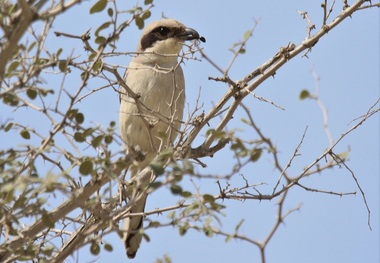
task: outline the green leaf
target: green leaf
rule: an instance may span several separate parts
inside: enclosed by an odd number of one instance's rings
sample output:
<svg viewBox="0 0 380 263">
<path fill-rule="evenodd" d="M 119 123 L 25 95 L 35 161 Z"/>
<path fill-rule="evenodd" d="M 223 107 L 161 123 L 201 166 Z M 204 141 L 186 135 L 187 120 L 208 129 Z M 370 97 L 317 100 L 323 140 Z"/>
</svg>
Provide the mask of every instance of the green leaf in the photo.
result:
<svg viewBox="0 0 380 263">
<path fill-rule="evenodd" d="M 212 195 L 206 194 L 204 194 L 203 197 L 204 202 L 209 203 L 215 203 L 215 199 Z"/>
<path fill-rule="evenodd" d="M 93 242 L 90 247 L 90 252 L 94 255 L 98 255 L 100 252 L 100 247 L 97 243 Z"/>
<path fill-rule="evenodd" d="M 103 23 L 100 27 L 99 26 L 95 32 L 95 36 L 99 36 L 100 31 L 101 31 L 107 28 L 111 25 L 111 22 L 107 22 Z"/>
<path fill-rule="evenodd" d="M 148 10 L 144 12 L 141 17 L 142 17 L 142 19 L 146 20 L 147 19 L 151 16 L 151 12 Z"/>
<path fill-rule="evenodd" d="M 38 90 L 40 94 L 44 97 L 45 97 L 49 94 L 54 94 L 54 90 L 42 89 L 40 89 Z"/>
<path fill-rule="evenodd" d="M 179 194 L 183 197 L 185 198 L 189 198 L 192 197 L 192 193 L 188 191 L 183 191 Z"/>
<path fill-rule="evenodd" d="M 3 98 L 3 102 L 8 105 L 13 106 L 17 106 L 19 102 L 18 98 L 14 95 L 10 93 L 6 93 Z"/>
<path fill-rule="evenodd" d="M 93 165 L 92 161 L 88 160 L 85 161 L 81 164 L 79 168 L 79 172 L 83 175 L 89 175 L 93 170 Z"/>
<path fill-rule="evenodd" d="M 106 42 L 106 38 L 102 36 L 98 36 L 97 38 L 96 36 L 95 43 L 98 44 L 102 44 Z"/>
<path fill-rule="evenodd" d="M 30 138 L 30 134 L 29 131 L 28 131 L 25 129 L 23 129 L 20 133 L 21 137 L 27 140 L 31 139 Z"/>
<path fill-rule="evenodd" d="M 112 8 L 108 8 L 107 12 L 110 17 L 112 17 L 114 13 L 113 9 Z"/>
<path fill-rule="evenodd" d="M 75 118 L 75 117 L 78 113 L 78 109 L 72 109 L 67 112 L 67 117 L 71 120 Z"/>
<path fill-rule="evenodd" d="M 176 195 L 181 194 L 182 191 L 182 187 L 178 185 L 174 184 L 172 185 L 171 185 L 170 189 L 173 194 Z"/>
<path fill-rule="evenodd" d="M 45 214 L 42 215 L 42 221 L 47 227 L 52 228 L 54 227 L 54 223 L 51 219 L 49 215 L 45 213 Z"/>
<path fill-rule="evenodd" d="M 243 219 L 236 225 L 235 229 L 235 233 L 237 233 L 244 222 L 244 219 Z"/>
<path fill-rule="evenodd" d="M 251 152 L 250 159 L 252 162 L 256 162 L 261 156 L 262 152 L 262 149 L 258 148 L 256 149 L 255 149 L 252 151 Z"/>
<path fill-rule="evenodd" d="M 74 134 L 74 140 L 77 142 L 84 142 L 85 140 L 85 135 L 84 137 L 83 133 L 77 132 Z"/>
<path fill-rule="evenodd" d="M 299 96 L 299 99 L 302 100 L 307 99 L 305 98 L 310 98 L 310 94 L 308 90 L 302 90 Z"/>
<path fill-rule="evenodd" d="M 107 144 L 111 144 L 113 140 L 113 137 L 110 135 L 106 135 L 104 138 L 104 139 Z"/>
<path fill-rule="evenodd" d="M 11 122 L 9 123 L 5 126 L 4 131 L 7 132 L 13 127 L 13 123 Z"/>
<path fill-rule="evenodd" d="M 14 189 L 15 188 L 11 189 L 10 190 L 6 195 L 6 196 L 3 201 L 5 205 L 6 204 L 12 202 L 14 199 Z M 16 200 L 18 200 L 17 198 Z"/>
<path fill-rule="evenodd" d="M 244 33 L 243 37 L 244 41 L 246 41 L 250 38 L 252 34 L 252 30 L 248 30 Z"/>
<path fill-rule="evenodd" d="M 135 23 L 140 30 L 144 28 L 144 21 L 141 17 L 137 16 L 135 18 Z"/>
<path fill-rule="evenodd" d="M 56 56 L 58 59 L 63 50 L 62 48 L 59 48 L 56 54 Z"/>
<path fill-rule="evenodd" d="M 100 60 L 96 62 L 95 63 L 93 67 L 93 72 L 96 74 L 100 74 L 98 73 L 102 70 L 103 64 L 104 63 Z"/>
<path fill-rule="evenodd" d="M 233 235 L 228 235 L 225 240 L 226 243 L 232 240 L 233 239 Z"/>
<path fill-rule="evenodd" d="M 164 173 L 164 169 L 162 163 L 157 161 L 153 161 L 155 162 L 150 163 L 150 166 L 156 176 L 162 175 Z"/>
<path fill-rule="evenodd" d="M 67 61 L 65 60 L 60 60 L 58 64 L 58 67 L 60 71 L 64 73 L 66 72 L 68 68 L 67 65 Z"/>
<path fill-rule="evenodd" d="M 213 231 L 210 227 L 204 227 L 203 230 L 206 236 L 210 238 L 213 237 L 214 232 Z"/>
<path fill-rule="evenodd" d="M 78 124 L 80 124 L 84 122 L 84 115 L 81 113 L 79 113 L 75 115 L 75 119 Z"/>
<path fill-rule="evenodd" d="M 101 143 L 101 141 L 102 141 L 104 137 L 103 135 L 100 135 L 96 137 L 91 141 L 91 145 L 95 148 L 99 147 Z"/>
<path fill-rule="evenodd" d="M 186 224 L 185 226 L 183 226 L 179 228 L 179 232 L 180 236 L 183 236 L 187 233 L 188 227 Z"/>
<path fill-rule="evenodd" d="M 44 248 L 41 252 L 45 255 L 50 257 L 51 256 L 52 256 L 54 251 L 55 251 L 54 247 L 48 245 L 44 245 Z"/>
<path fill-rule="evenodd" d="M 15 61 L 11 63 L 8 67 L 7 72 L 10 73 L 11 73 L 15 70 L 16 70 L 20 63 L 19 61 Z"/>
<path fill-rule="evenodd" d="M 161 223 L 158 221 L 153 221 L 149 222 L 149 228 L 153 227 L 157 228 L 161 226 Z"/>
<path fill-rule="evenodd" d="M 90 61 L 94 60 L 94 59 L 97 55 L 97 53 L 91 53 L 88 58 Z"/>
<path fill-rule="evenodd" d="M 37 97 L 37 91 L 35 89 L 31 88 L 29 88 L 26 93 L 29 98 L 33 100 Z"/>
<path fill-rule="evenodd" d="M 156 182 L 153 182 L 149 184 L 149 188 L 156 189 L 162 186 L 163 184 L 163 183 L 159 181 L 154 181 Z"/>
<path fill-rule="evenodd" d="M 28 50 L 28 54 L 36 45 L 36 41 L 35 41 L 29 46 Z"/>
<path fill-rule="evenodd" d="M 92 6 L 90 10 L 90 14 L 91 14 L 103 11 L 106 7 L 108 2 L 107 0 L 100 0 Z"/>
<path fill-rule="evenodd" d="M 104 246 L 104 249 L 107 251 L 112 252 L 113 250 L 113 248 L 111 244 L 106 243 Z"/>
<path fill-rule="evenodd" d="M 153 0 L 144 0 L 144 4 L 147 5 L 153 3 Z"/>
</svg>

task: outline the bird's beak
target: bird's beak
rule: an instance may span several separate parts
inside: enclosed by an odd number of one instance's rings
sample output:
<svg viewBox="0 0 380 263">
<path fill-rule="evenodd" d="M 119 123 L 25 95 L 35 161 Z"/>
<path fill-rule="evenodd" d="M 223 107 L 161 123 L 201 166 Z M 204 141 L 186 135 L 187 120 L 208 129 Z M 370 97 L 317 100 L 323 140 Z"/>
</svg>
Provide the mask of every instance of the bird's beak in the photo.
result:
<svg viewBox="0 0 380 263">
<path fill-rule="evenodd" d="M 202 42 L 206 42 L 202 40 L 204 40 L 204 37 L 200 37 L 199 33 L 195 30 L 191 28 L 185 28 L 185 30 L 177 35 L 175 36 L 183 40 L 192 40 L 196 39 L 197 40 L 201 40 Z"/>
</svg>

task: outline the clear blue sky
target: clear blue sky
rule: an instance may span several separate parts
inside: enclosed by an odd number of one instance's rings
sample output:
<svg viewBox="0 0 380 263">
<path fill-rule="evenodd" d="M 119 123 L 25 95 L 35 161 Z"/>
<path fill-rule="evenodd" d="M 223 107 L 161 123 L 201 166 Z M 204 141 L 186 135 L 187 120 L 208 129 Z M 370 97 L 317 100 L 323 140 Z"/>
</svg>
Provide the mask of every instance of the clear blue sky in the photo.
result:
<svg viewBox="0 0 380 263">
<path fill-rule="evenodd" d="M 319 41 L 307 58 L 297 57 L 280 69 L 274 78 L 268 80 L 257 89 L 256 93 L 284 107 L 285 111 L 248 97 L 245 103 L 251 108 L 255 120 L 266 136 L 270 136 L 280 152 L 280 160 L 283 166 L 288 162 L 307 125 L 308 129 L 304 143 L 300 151 L 301 156 L 295 160 L 289 171 L 295 176 L 320 155 L 329 145 L 323 126 L 322 114 L 315 101 L 300 101 L 298 97 L 301 90 L 308 89 L 314 93 L 316 85 L 312 73 L 313 68 L 320 78 L 320 97 L 328 110 L 330 129 L 335 140 L 353 125 L 353 120 L 364 114 L 379 96 L 379 11 L 375 9 L 357 12 Z M 285 204 L 288 210 L 302 204 L 301 210 L 290 215 L 279 229 L 267 249 L 267 262 L 379 262 L 379 114 L 344 139 L 337 148 L 337 153 L 351 149 L 348 165 L 355 174 L 365 192 L 371 211 L 372 232 L 367 225 L 367 213 L 361 196 L 349 171 L 336 168 L 303 181 L 307 186 L 339 192 L 359 192 L 356 196 L 340 197 L 313 193 L 293 188 Z M 162 13 L 167 17 L 174 18 L 195 29 L 208 40 L 203 45 L 205 53 L 224 69 L 233 55 L 228 49 L 236 42 L 242 39 L 244 32 L 252 27 L 256 19 L 261 18 L 253 37 L 248 44 L 246 54 L 238 58 L 230 74 L 231 79 L 238 79 L 270 58 L 283 46 L 290 42 L 298 44 L 306 37 L 306 23 L 296 10 L 308 11 L 317 28 L 321 25 L 322 13 L 320 2 L 310 1 L 167 1 L 156 1 L 149 21 L 159 19 Z M 179 237 L 177 229 L 168 227 L 149 231 L 150 243 L 143 242 L 137 256 L 132 262 L 151 262 L 167 253 L 176 262 L 259 262 L 259 250 L 253 245 L 238 239 L 225 243 L 223 237 L 208 238 L 202 233 L 191 231 L 183 237 Z M 246 219 L 240 232 L 251 238 L 262 240 L 274 224 L 276 217 L 276 200 L 268 201 L 223 201 L 229 207 L 221 218 L 223 228 L 232 232 L 239 220 Z M 227 89 L 225 85 L 208 80 L 209 75 L 216 77 L 220 74 L 206 61 L 189 61 L 183 66 L 187 87 L 186 97 L 191 109 L 195 104 L 199 87 L 203 87 L 200 100 L 208 111 Z M 87 120 L 106 125 L 112 120 L 118 120 L 118 98 L 114 90 L 108 89 L 94 94 L 80 104 Z M 90 28 L 94 31 L 103 21 L 103 15 L 89 16 L 88 9 L 93 4 L 85 3 L 57 19 L 54 30 L 80 35 Z M 115 247 L 113 253 L 103 252 L 97 257 L 90 255 L 88 247 L 81 249 L 78 262 L 126 262 L 124 246 L 115 234 L 104 239 Z M 243 171 L 251 183 L 262 183 L 269 177 L 277 177 L 270 158 L 266 156 Z M 200 173 L 222 175 L 231 168 L 229 149 L 225 149 L 211 158 L 202 159 L 210 168 L 196 168 Z M 134 51 L 141 32 L 133 27 L 126 29 L 118 44 L 118 52 Z M 147 210 L 176 203 L 177 199 L 167 191 L 159 191 L 148 198 Z M 75 53 L 82 54 L 81 46 L 77 42 L 55 38 L 52 31 L 47 43 L 54 48 L 64 44 L 68 55 L 75 47 Z M 228 128 L 241 130 L 241 135 L 248 139 L 253 132 L 239 121 L 244 115 L 240 109 Z M 218 188 L 213 180 L 204 181 L 194 180 L 202 193 L 218 194 Z M 130 58 L 120 57 L 116 62 L 127 66 Z M 245 184 L 238 176 L 232 181 L 236 186 Z M 335 16 L 342 2 L 336 1 Z M 270 186 L 261 188 L 264 192 L 270 190 Z"/>
</svg>

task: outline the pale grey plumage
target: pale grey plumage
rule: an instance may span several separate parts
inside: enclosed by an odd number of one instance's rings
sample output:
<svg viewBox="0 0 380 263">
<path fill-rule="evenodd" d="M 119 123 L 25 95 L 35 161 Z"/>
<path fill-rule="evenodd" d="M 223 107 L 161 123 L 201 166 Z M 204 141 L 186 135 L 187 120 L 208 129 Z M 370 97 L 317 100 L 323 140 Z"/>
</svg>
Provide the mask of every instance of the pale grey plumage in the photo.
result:
<svg viewBox="0 0 380 263">
<path fill-rule="evenodd" d="M 131 178 L 147 167 L 160 151 L 171 145 L 174 141 L 180 128 L 184 108 L 185 94 L 185 85 L 183 73 L 178 61 L 178 55 L 183 45 L 185 40 L 200 39 L 198 33 L 194 30 L 186 27 L 178 21 L 170 19 L 164 19 L 150 24 L 144 29 L 137 49 L 138 55 L 132 59 L 126 72 L 125 83 L 134 93 L 139 95 L 137 101 L 130 96 L 125 89 L 121 88 L 120 123 L 121 135 L 128 148 L 128 153 L 141 152 L 146 157 L 142 160 L 135 160 L 135 166 L 130 170 Z M 141 230 L 143 217 L 132 217 L 124 220 L 125 233 L 124 240 L 128 258 L 134 258 L 142 240 Z M 135 202 L 131 209 L 131 213 L 143 212 L 147 196 L 143 189 L 134 189 L 134 195 L 130 197 L 130 201 Z M 141 197 L 136 201 L 137 196 Z"/>
</svg>

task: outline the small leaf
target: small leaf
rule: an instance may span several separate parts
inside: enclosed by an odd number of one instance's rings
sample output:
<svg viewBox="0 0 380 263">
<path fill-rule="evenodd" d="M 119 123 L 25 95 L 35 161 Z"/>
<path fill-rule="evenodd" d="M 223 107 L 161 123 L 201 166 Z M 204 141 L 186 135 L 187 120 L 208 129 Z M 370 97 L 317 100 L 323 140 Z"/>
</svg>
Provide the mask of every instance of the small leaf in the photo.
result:
<svg viewBox="0 0 380 263">
<path fill-rule="evenodd" d="M 96 37 L 95 42 L 97 44 L 102 44 L 106 42 L 106 38 L 101 36 L 97 36 L 99 37 Z"/>
<path fill-rule="evenodd" d="M 74 135 L 74 140 L 77 142 L 83 142 L 85 141 L 85 137 L 82 133 L 78 132 L 77 131 Z"/>
<path fill-rule="evenodd" d="M 113 248 L 111 244 L 106 243 L 104 246 L 104 249 L 107 251 L 112 252 L 113 250 Z"/>
<path fill-rule="evenodd" d="M 94 60 L 94 59 L 97 55 L 97 53 L 91 53 L 88 58 L 90 61 Z"/>
<path fill-rule="evenodd" d="M 100 247 L 97 243 L 93 242 L 90 247 L 90 252 L 94 255 L 98 255 L 100 252 Z"/>
<path fill-rule="evenodd" d="M 92 69 L 95 74 L 99 74 L 99 73 L 102 69 L 103 65 L 103 62 L 99 60 L 100 61 L 95 62 L 95 65 L 94 63 L 93 69 Z"/>
<path fill-rule="evenodd" d="M 35 89 L 31 88 L 29 88 L 26 93 L 29 98 L 33 100 L 37 97 L 37 91 Z"/>
<path fill-rule="evenodd" d="M 62 48 L 59 48 L 56 54 L 56 56 L 58 59 L 63 50 Z"/>
<path fill-rule="evenodd" d="M 87 175 L 91 173 L 93 170 L 93 164 L 90 160 L 86 160 L 88 161 L 85 161 L 81 164 L 79 168 L 79 172 L 83 175 Z"/>
<path fill-rule="evenodd" d="M 142 19 L 146 20 L 147 19 L 151 16 L 151 12 L 148 10 L 144 12 L 141 17 L 142 17 Z"/>
<path fill-rule="evenodd" d="M 29 131 L 28 131 L 25 129 L 20 132 L 21 137 L 27 140 L 31 139 L 30 138 L 30 134 Z"/>
<path fill-rule="evenodd" d="M 305 98 L 310 98 L 310 94 L 308 90 L 302 90 L 299 96 L 299 99 L 302 100 L 307 99 Z"/>
<path fill-rule="evenodd" d="M 91 14 L 103 11 L 106 8 L 107 4 L 108 1 L 106 0 L 100 0 L 92 6 L 90 10 L 90 14 Z"/>
<path fill-rule="evenodd" d="M 151 227 L 155 227 L 156 228 L 161 226 L 161 223 L 157 221 L 152 221 L 150 222 L 149 223 L 149 229 Z"/>
<path fill-rule="evenodd" d="M 19 102 L 18 98 L 14 95 L 10 93 L 6 93 L 3 98 L 3 102 L 8 105 L 13 106 L 17 106 Z"/>
<path fill-rule="evenodd" d="M 107 22 L 103 23 L 100 27 L 99 26 L 95 32 L 95 36 L 99 36 L 100 31 L 101 31 L 107 28 L 111 25 L 111 22 Z"/>
<path fill-rule="evenodd" d="M 159 181 L 154 181 L 156 182 L 153 182 L 149 184 L 149 188 L 156 189 L 162 186 L 163 184 L 163 183 Z"/>
<path fill-rule="evenodd" d="M 258 148 L 256 150 L 255 148 L 252 152 L 251 150 L 250 160 L 254 162 L 255 162 L 260 158 L 262 153 L 262 149 Z"/>
<path fill-rule="evenodd" d="M 189 198 L 192 197 L 192 193 L 188 191 L 183 191 L 179 194 L 183 197 L 185 198 Z"/>
<path fill-rule="evenodd" d="M 210 238 L 213 237 L 214 232 L 213 231 L 210 227 L 204 227 L 203 230 L 206 236 Z"/>
<path fill-rule="evenodd" d="M 45 97 L 49 94 L 54 94 L 54 90 L 42 89 L 40 89 L 38 90 L 40 94 L 44 97 Z"/>
<path fill-rule="evenodd" d="M 241 54 L 245 54 L 246 53 L 246 49 L 242 48 L 239 50 L 240 55 Z"/>
<path fill-rule="evenodd" d="M 5 126 L 4 131 L 7 132 L 13 127 L 13 123 L 11 122 L 9 123 Z"/>
<path fill-rule="evenodd" d="M 138 16 L 136 16 L 135 19 L 135 23 L 140 30 L 144 28 L 144 20 Z"/>
<path fill-rule="evenodd" d="M 52 228 L 54 227 L 54 223 L 51 219 L 48 214 L 47 215 L 46 213 L 42 215 L 42 221 L 47 227 Z"/>
<path fill-rule="evenodd" d="M 246 41 L 250 38 L 252 34 L 252 30 L 248 30 L 244 33 L 243 37 L 244 41 Z"/>
<path fill-rule="evenodd" d="M 181 194 L 182 191 L 182 187 L 178 185 L 174 184 L 172 185 L 171 185 L 170 189 L 173 194 L 176 195 Z"/>
<path fill-rule="evenodd" d="M 85 71 L 81 73 L 81 78 L 82 80 L 86 80 L 88 78 L 89 74 L 87 71 Z"/>
<path fill-rule="evenodd" d="M 204 202 L 209 203 L 213 203 L 215 202 L 215 198 L 211 195 L 207 194 L 204 194 L 203 197 Z"/>
<path fill-rule="evenodd" d="M 184 236 L 187 232 L 188 228 L 187 226 L 184 226 L 179 228 L 179 232 L 180 236 Z"/>
<path fill-rule="evenodd" d="M 14 189 L 11 189 L 6 195 L 6 196 L 3 201 L 5 205 L 6 204 L 12 202 L 14 199 Z"/>
<path fill-rule="evenodd" d="M 95 132 L 95 128 L 88 128 L 83 131 L 83 135 L 86 137 L 91 135 Z"/>
<path fill-rule="evenodd" d="M 226 243 L 232 240 L 233 236 L 234 235 L 228 235 L 225 240 Z"/>
<path fill-rule="evenodd" d="M 151 163 L 150 162 L 150 166 L 156 176 L 162 175 L 164 173 L 164 169 L 162 163 L 158 162 L 159 161 L 155 161 Z"/>
<path fill-rule="evenodd" d="M 36 45 L 36 41 L 35 41 L 29 46 L 28 50 L 28 54 Z"/>
<path fill-rule="evenodd" d="M 72 119 L 76 118 L 75 117 L 78 113 L 78 109 L 72 109 L 68 111 L 67 114 L 68 118 L 72 120 Z"/>
<path fill-rule="evenodd" d="M 91 145 L 95 148 L 99 147 L 101 143 L 101 141 L 102 141 L 104 137 L 103 135 L 100 135 L 96 137 L 91 141 Z"/>
<path fill-rule="evenodd" d="M 104 141 L 108 144 L 111 144 L 113 140 L 113 137 L 111 135 L 107 135 L 104 137 Z"/>
<path fill-rule="evenodd" d="M 9 66 L 7 70 L 8 73 L 12 73 L 19 65 L 20 63 L 19 61 L 15 61 L 13 62 L 9 65 Z"/>
<path fill-rule="evenodd" d="M 144 4 L 147 5 L 152 3 L 154 1 L 152 0 L 144 0 Z"/>
<path fill-rule="evenodd" d="M 81 113 L 79 113 L 75 115 L 75 119 L 78 124 L 80 124 L 84 122 L 84 115 Z"/>
<path fill-rule="evenodd" d="M 58 64 L 58 67 L 60 71 L 64 73 L 66 72 L 68 67 L 67 66 L 67 61 L 65 60 L 60 60 Z"/>
<path fill-rule="evenodd" d="M 112 17 L 114 13 L 113 9 L 112 8 L 108 8 L 107 12 L 110 17 Z"/>
<path fill-rule="evenodd" d="M 244 222 L 244 219 L 243 219 L 236 225 L 235 229 L 235 233 L 237 233 L 238 232 L 240 227 L 241 227 Z"/>
</svg>

